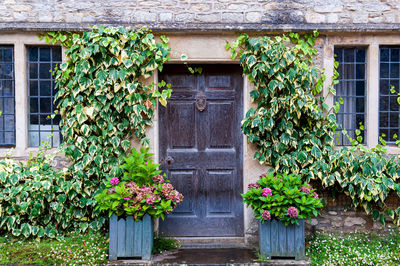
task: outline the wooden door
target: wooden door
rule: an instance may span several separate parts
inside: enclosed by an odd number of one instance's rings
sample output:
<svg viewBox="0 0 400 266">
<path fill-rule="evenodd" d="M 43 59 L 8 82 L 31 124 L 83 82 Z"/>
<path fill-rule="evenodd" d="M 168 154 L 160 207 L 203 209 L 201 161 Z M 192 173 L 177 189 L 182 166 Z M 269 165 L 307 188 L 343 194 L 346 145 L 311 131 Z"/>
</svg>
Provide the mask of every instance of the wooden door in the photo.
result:
<svg viewBox="0 0 400 266">
<path fill-rule="evenodd" d="M 242 119 L 242 106 L 243 80 L 240 67 L 236 65 L 204 65 L 202 74 L 191 74 L 185 65 L 167 65 L 160 75 L 160 79 L 172 84 L 173 94 L 166 107 L 160 106 L 159 113 L 160 128 L 159 126 L 161 168 L 166 172 L 173 185 L 184 195 L 184 200 L 164 221 L 160 221 L 160 232 L 170 236 L 243 236 L 243 203 L 240 195 L 243 191 L 242 162 L 242 143 L 243 137 L 240 130 L 240 123 Z"/>
</svg>

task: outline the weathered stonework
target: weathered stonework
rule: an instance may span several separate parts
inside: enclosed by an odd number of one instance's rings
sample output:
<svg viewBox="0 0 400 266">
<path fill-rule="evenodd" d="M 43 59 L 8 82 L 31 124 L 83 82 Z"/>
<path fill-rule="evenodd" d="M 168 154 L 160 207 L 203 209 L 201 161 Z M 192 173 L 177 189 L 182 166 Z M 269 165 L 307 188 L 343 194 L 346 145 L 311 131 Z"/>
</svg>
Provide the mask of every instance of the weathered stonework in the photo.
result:
<svg viewBox="0 0 400 266">
<path fill-rule="evenodd" d="M 339 0 L 335 1 L 323 0 L 254 0 L 250 1 L 238 0 L 202 0 L 198 1 L 180 0 L 155 0 L 150 1 L 138 0 L 134 1 L 120 0 L 109 1 L 99 0 L 79 1 L 75 0 L 65 1 L 49 0 L 45 3 L 41 1 L 23 0 L 2 0 L 0 4 L 0 29 L 7 30 L 21 29 L 26 30 L 65 29 L 83 29 L 95 24 L 102 24 L 125 25 L 135 27 L 146 25 L 156 30 L 170 30 L 177 31 L 188 30 L 193 31 L 226 30 L 282 31 L 291 30 L 310 30 L 318 28 L 322 31 L 399 31 L 400 25 L 400 2 L 396 0 L 389 1 L 385 0 Z"/>
</svg>

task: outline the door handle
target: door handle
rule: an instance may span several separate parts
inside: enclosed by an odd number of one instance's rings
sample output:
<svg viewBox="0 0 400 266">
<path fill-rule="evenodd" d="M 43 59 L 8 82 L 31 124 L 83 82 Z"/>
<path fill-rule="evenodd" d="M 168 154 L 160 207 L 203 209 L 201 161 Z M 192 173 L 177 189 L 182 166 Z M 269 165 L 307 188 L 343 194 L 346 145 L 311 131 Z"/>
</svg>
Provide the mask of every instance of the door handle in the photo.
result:
<svg viewBox="0 0 400 266">
<path fill-rule="evenodd" d="M 167 156 L 167 158 L 165 160 L 168 165 L 172 164 L 174 161 L 174 160 L 171 156 Z"/>
</svg>

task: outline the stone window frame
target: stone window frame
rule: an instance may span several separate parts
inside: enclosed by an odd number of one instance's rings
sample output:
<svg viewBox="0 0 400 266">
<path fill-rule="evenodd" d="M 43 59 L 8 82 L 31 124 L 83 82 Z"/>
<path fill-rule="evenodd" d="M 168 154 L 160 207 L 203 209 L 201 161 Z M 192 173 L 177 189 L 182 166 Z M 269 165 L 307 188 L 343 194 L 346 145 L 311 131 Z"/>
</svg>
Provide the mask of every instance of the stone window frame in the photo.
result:
<svg viewBox="0 0 400 266">
<path fill-rule="evenodd" d="M 9 32 L 9 33 L 0 33 L 0 45 L 12 45 L 14 49 L 15 89 L 15 118 L 16 144 L 12 152 L 12 157 L 26 157 L 31 153 L 36 154 L 40 148 L 36 147 L 28 147 L 28 111 L 29 105 L 28 105 L 27 62 L 27 52 L 29 46 L 53 46 L 48 44 L 43 40 L 39 40 L 38 36 L 36 32 L 26 33 L 19 33 Z M 5 154 L 11 150 L 8 148 L 0 147 L 0 157 L 4 157 Z M 62 49 L 62 62 L 66 61 L 64 46 Z M 49 152 L 54 152 L 59 151 L 59 148 L 56 147 L 49 149 Z"/>
<path fill-rule="evenodd" d="M 366 121 L 366 128 L 365 145 L 369 148 L 375 147 L 379 142 L 379 58 L 380 46 L 400 45 L 400 35 L 392 34 L 370 34 L 357 33 L 347 34 L 343 33 L 339 36 L 338 34 L 327 34 L 324 39 L 323 56 L 323 67 L 327 76 L 327 77 L 324 83 L 324 95 L 326 95 L 328 91 L 328 87 L 332 80 L 334 65 L 334 47 L 347 47 L 362 46 L 366 47 L 366 62 L 367 66 L 366 77 Z M 400 154 L 400 148 L 394 145 L 388 144 L 386 147 L 389 154 Z M 327 99 L 328 105 L 333 106 L 334 103 L 332 94 Z"/>
</svg>

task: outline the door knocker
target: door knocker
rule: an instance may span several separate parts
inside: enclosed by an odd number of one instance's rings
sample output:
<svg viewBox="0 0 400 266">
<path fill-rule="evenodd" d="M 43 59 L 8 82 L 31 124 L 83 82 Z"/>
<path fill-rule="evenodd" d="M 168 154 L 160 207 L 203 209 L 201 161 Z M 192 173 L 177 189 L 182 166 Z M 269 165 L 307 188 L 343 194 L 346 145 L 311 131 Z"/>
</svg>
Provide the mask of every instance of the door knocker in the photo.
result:
<svg viewBox="0 0 400 266">
<path fill-rule="evenodd" d="M 196 96 L 196 105 L 197 109 L 201 112 L 205 110 L 206 106 L 206 97 L 204 93 L 203 92 L 199 92 Z"/>
</svg>

